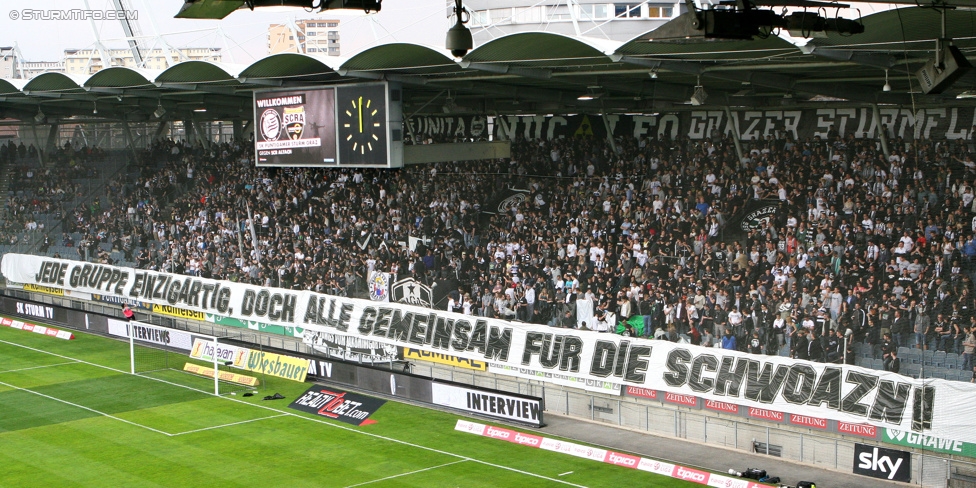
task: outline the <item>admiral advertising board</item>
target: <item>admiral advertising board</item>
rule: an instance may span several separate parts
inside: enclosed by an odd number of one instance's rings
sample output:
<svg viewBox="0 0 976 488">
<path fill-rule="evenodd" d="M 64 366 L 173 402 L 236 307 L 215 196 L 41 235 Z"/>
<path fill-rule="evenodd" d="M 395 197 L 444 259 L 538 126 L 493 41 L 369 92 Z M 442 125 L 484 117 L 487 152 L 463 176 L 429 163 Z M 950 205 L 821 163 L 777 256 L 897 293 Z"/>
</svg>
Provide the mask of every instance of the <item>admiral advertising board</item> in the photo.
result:
<svg viewBox="0 0 976 488">
<path fill-rule="evenodd" d="M 738 405 L 740 411 L 758 410 L 790 413 L 785 422 L 817 429 L 837 422 L 869 425 L 968 443 L 976 443 L 976 429 L 967 428 L 976 414 L 976 385 L 938 379 L 919 380 L 897 374 L 854 366 L 817 363 L 774 356 L 765 356 L 579 330 L 554 328 L 453 313 L 397 303 L 387 303 L 142 270 L 17 254 L 4 254 L 0 269 L 9 282 L 30 283 L 92 293 L 110 294 L 202 313 L 215 313 L 236 318 L 324 333 L 486 362 L 490 371 L 513 376 L 525 375 L 544 383 L 568 380 L 582 389 L 588 383 L 638 387 L 665 392 L 681 403 L 695 396 L 697 405 L 709 400 Z"/>
</svg>

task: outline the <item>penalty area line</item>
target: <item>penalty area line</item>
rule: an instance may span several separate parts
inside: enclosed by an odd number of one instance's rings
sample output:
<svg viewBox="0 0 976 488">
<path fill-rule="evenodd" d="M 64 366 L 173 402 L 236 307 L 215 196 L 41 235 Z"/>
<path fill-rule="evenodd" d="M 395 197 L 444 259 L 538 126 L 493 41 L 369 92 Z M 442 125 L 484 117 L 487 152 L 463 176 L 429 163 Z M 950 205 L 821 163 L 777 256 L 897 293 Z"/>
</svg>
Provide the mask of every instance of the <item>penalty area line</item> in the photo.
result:
<svg viewBox="0 0 976 488">
<path fill-rule="evenodd" d="M 239 425 L 264 420 L 282 417 L 286 416 L 286 414 L 279 414 L 260 418 L 252 419 L 236 422 L 208 427 L 182 432 L 171 434 L 171 436 L 177 436 L 194 433 Z"/>
<path fill-rule="evenodd" d="M 399 474 L 364 482 L 347 486 L 344 488 L 350 488 L 362 486 L 383 481 L 419 473 L 429 471 L 448 466 L 465 462 L 469 462 L 466 458 L 461 460 L 430 467 Z"/>
<path fill-rule="evenodd" d="M 39 369 L 59 366 L 73 364 L 78 364 L 78 361 L 70 361 L 68 362 L 59 363 L 53 364 L 30 367 L 8 370 L 0 371 L 0 374 L 18 372 Z"/>
<path fill-rule="evenodd" d="M 172 434 L 124 419 L 81 405 L 51 396 L 35 391 L 0 381 L 0 385 L 8 387 L 17 390 L 26 392 L 75 407 L 121 422 L 138 427 L 170 437 L 172 436 Z"/>
</svg>

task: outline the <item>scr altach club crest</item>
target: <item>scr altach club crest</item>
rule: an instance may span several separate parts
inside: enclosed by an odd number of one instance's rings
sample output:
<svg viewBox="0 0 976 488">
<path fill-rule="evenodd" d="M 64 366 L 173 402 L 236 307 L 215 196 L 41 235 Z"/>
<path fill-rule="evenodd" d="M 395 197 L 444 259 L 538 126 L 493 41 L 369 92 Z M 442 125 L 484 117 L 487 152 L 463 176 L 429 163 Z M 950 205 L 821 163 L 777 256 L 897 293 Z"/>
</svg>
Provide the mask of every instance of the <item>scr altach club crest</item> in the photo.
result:
<svg viewBox="0 0 976 488">
<path fill-rule="evenodd" d="M 418 305 L 429 307 L 432 305 L 432 292 L 430 287 L 412 278 L 406 278 L 395 283 L 392 287 L 392 301 L 399 303 Z"/>
<path fill-rule="evenodd" d="M 305 109 L 304 104 L 300 106 L 292 107 L 284 107 L 283 112 L 283 120 L 288 138 L 295 140 L 296 139 L 301 139 L 303 134 L 306 121 L 305 114 Z"/>
</svg>

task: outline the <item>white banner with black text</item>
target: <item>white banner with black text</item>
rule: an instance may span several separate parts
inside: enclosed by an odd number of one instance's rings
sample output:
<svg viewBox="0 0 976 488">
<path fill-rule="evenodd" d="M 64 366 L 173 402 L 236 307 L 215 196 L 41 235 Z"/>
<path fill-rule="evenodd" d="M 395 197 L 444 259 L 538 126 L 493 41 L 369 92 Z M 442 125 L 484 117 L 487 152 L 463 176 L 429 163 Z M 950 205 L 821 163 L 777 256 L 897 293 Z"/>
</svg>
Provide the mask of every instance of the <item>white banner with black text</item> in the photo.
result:
<svg viewBox="0 0 976 488">
<path fill-rule="evenodd" d="M 341 335 L 486 362 L 501 373 L 506 365 L 513 370 L 536 371 L 538 380 L 546 382 L 546 373 L 589 381 L 635 386 L 747 407 L 914 432 L 966 442 L 976 442 L 976 429 L 968 428 L 976 414 L 976 385 L 942 380 L 916 380 L 902 375 L 852 366 L 823 364 L 772 356 L 763 356 L 585 331 L 559 329 L 458 314 L 403 304 L 378 302 L 156 272 L 28 255 L 6 254 L 0 267 L 7 281 L 122 297 L 187 310 Z"/>
</svg>

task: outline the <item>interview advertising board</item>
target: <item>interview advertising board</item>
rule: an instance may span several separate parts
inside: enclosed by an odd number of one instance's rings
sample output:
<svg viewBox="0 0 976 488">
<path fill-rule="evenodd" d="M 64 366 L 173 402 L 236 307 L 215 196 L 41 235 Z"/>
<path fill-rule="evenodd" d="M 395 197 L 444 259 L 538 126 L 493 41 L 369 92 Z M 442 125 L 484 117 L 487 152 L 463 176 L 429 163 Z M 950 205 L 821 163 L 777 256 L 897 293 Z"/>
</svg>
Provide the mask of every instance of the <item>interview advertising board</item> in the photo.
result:
<svg viewBox="0 0 976 488">
<path fill-rule="evenodd" d="M 543 405 L 540 399 L 493 392 L 451 384 L 439 383 L 435 382 L 432 386 L 432 403 L 443 406 L 472 413 L 510 421 L 531 424 L 541 426 Z"/>
<path fill-rule="evenodd" d="M 114 336 L 126 338 L 133 337 L 138 343 L 149 343 L 189 352 L 195 345 L 194 338 L 191 333 L 177 330 L 162 328 L 135 322 L 130 322 L 114 319 L 108 319 L 108 333 Z"/>
<path fill-rule="evenodd" d="M 544 403 L 542 398 L 522 395 L 425 377 L 404 372 L 399 372 L 350 363 L 310 358 L 308 377 L 313 381 L 333 383 L 383 395 L 408 399 L 412 401 L 441 406 L 495 420 L 515 422 L 539 427 L 543 426 Z"/>
<path fill-rule="evenodd" d="M 968 428 L 976 412 L 976 385 L 935 379 L 919 380 L 893 373 L 852 366 L 816 363 L 775 356 L 764 356 L 586 331 L 559 329 L 465 315 L 396 303 L 385 303 L 156 272 L 18 254 L 6 254 L 0 266 L 7 281 L 52 286 L 92 293 L 109 294 L 205 313 L 216 313 L 241 319 L 342 335 L 511 367 L 647 388 L 672 394 L 739 405 L 743 409 L 760 409 L 791 413 L 791 421 L 803 425 L 806 419 L 823 419 L 919 433 L 964 442 L 976 442 L 976 429 Z"/>
</svg>

